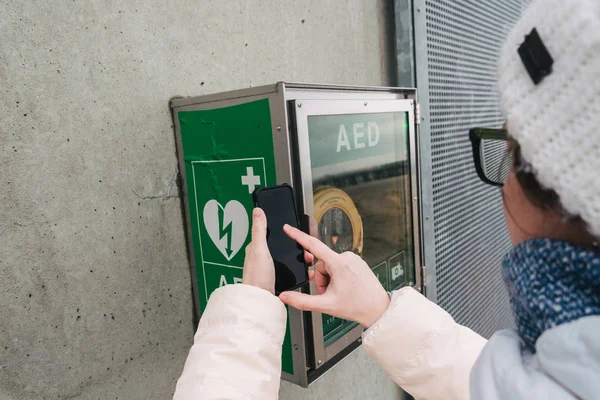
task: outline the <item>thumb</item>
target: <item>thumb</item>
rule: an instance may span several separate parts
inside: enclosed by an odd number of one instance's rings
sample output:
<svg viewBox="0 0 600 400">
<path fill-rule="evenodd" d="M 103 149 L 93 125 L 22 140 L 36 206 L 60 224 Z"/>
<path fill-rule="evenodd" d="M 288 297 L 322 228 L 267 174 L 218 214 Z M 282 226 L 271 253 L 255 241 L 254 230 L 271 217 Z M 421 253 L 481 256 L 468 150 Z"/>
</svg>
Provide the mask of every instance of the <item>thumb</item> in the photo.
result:
<svg viewBox="0 0 600 400">
<path fill-rule="evenodd" d="M 252 237 L 252 242 L 261 245 L 266 245 L 267 227 L 267 223 L 266 216 L 263 210 L 259 208 L 255 208 L 253 211 Z"/>
<path fill-rule="evenodd" d="M 329 301 L 326 295 L 310 295 L 293 291 L 281 293 L 279 297 L 282 302 L 301 311 L 314 311 L 324 313 L 328 313 L 329 308 Z"/>
</svg>

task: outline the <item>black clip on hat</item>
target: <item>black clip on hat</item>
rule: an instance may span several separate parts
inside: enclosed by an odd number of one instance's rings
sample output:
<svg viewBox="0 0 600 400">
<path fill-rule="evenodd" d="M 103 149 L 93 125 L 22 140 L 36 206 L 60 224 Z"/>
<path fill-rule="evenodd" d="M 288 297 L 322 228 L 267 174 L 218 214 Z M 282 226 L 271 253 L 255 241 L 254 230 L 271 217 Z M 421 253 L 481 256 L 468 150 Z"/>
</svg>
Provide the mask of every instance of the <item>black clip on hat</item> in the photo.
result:
<svg viewBox="0 0 600 400">
<path fill-rule="evenodd" d="M 553 68 L 554 61 L 541 38 L 536 28 L 534 28 L 530 34 L 526 36 L 524 43 L 519 47 L 518 52 L 531 78 L 536 85 L 553 72 Z"/>
</svg>

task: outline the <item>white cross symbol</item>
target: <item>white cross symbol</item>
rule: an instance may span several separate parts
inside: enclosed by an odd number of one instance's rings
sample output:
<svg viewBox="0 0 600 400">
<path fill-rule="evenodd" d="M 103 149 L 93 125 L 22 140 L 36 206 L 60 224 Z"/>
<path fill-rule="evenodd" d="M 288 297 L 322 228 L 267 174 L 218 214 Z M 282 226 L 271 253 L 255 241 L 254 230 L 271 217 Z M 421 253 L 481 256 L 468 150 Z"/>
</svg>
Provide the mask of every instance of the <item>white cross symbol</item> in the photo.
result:
<svg viewBox="0 0 600 400">
<path fill-rule="evenodd" d="M 248 189 L 250 194 L 254 192 L 256 186 L 260 185 L 261 181 L 260 176 L 258 176 L 254 175 L 254 172 L 252 167 L 246 167 L 247 175 L 241 177 L 242 181 L 242 185 L 244 185 L 248 186 Z"/>
</svg>

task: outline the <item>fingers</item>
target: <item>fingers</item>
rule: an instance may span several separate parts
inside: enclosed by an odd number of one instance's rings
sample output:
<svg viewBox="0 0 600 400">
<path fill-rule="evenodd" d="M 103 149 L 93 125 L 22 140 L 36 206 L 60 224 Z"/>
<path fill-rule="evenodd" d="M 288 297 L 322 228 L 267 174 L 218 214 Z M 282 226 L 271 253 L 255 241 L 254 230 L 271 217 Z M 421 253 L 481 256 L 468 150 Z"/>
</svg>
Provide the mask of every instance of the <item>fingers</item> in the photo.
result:
<svg viewBox="0 0 600 400">
<path fill-rule="evenodd" d="M 325 265 L 323 261 L 319 260 L 318 262 L 313 265 L 313 270 L 318 273 L 325 275 L 328 275 L 328 273 Z"/>
<path fill-rule="evenodd" d="M 282 302 L 299 310 L 304 311 L 314 311 L 324 313 L 328 313 L 329 308 L 329 304 L 328 299 L 324 296 L 317 295 L 313 296 L 298 292 L 283 292 L 279 297 Z"/>
<path fill-rule="evenodd" d="M 307 251 L 305 251 L 304 254 L 304 258 L 306 263 L 308 264 L 312 264 L 314 262 L 315 258 L 312 254 Z"/>
<path fill-rule="evenodd" d="M 315 271 L 314 278 L 315 287 L 318 294 L 321 295 L 325 293 L 331 281 L 331 280 L 329 276 Z"/>
<path fill-rule="evenodd" d="M 320 261 L 308 271 L 308 278 L 310 282 L 314 281 L 317 292 L 320 295 L 325 293 L 330 282 L 330 278 L 325 269 L 324 264 Z"/>
<path fill-rule="evenodd" d="M 253 211 L 252 237 L 252 243 L 266 243 L 267 227 L 267 221 L 266 216 L 263 210 L 259 208 L 255 208 Z"/>
<path fill-rule="evenodd" d="M 288 225 L 284 225 L 284 230 L 289 237 L 297 241 L 303 248 L 307 250 L 319 259 L 324 261 L 326 263 L 331 263 L 338 255 L 326 245 L 316 238 L 308 235 L 301 231 Z"/>
</svg>

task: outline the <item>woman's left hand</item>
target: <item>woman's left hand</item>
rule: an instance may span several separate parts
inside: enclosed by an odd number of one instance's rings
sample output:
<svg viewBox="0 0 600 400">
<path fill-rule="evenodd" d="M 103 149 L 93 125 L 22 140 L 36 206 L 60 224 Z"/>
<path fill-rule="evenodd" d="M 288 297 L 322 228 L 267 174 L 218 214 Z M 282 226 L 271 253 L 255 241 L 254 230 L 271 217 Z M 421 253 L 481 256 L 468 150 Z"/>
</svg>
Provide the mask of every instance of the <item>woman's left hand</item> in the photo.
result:
<svg viewBox="0 0 600 400">
<path fill-rule="evenodd" d="M 258 287 L 274 294 L 275 282 L 275 273 L 273 260 L 267 245 L 267 220 L 263 211 L 259 208 L 255 208 L 253 212 L 252 237 L 252 241 L 246 248 L 246 254 L 244 263 L 242 284 Z"/>
</svg>

